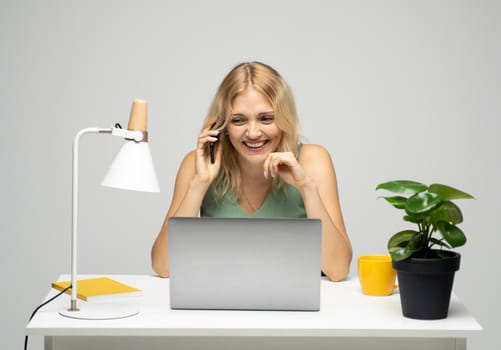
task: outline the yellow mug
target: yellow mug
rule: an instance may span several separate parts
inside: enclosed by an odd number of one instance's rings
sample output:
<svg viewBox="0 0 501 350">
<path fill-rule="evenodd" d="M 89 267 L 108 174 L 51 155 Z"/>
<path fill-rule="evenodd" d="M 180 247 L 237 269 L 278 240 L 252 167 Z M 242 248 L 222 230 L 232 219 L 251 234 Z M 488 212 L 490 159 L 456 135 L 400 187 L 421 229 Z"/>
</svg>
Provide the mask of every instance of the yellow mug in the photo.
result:
<svg viewBox="0 0 501 350">
<path fill-rule="evenodd" d="M 358 271 L 359 279 L 362 291 L 363 294 L 373 296 L 384 296 L 391 295 L 395 287 L 396 273 L 392 266 L 392 260 L 390 255 L 366 255 L 358 257 Z"/>
</svg>

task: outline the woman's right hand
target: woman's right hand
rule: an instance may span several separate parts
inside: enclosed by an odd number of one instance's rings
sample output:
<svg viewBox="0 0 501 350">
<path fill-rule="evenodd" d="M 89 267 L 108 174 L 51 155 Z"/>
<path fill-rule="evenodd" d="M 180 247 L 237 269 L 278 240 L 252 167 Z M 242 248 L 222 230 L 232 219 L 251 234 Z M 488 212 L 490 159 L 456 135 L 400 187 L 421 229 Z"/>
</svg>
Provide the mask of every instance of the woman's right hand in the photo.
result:
<svg viewBox="0 0 501 350">
<path fill-rule="evenodd" d="M 196 151 L 195 164 L 196 175 L 200 181 L 211 183 L 214 180 L 218 173 L 220 168 L 221 162 L 222 147 L 216 143 L 215 148 L 215 162 L 212 164 L 208 151 L 210 142 L 217 142 L 218 140 L 219 131 L 207 128 L 202 130 L 202 131 L 198 138 L 198 143 Z"/>
</svg>

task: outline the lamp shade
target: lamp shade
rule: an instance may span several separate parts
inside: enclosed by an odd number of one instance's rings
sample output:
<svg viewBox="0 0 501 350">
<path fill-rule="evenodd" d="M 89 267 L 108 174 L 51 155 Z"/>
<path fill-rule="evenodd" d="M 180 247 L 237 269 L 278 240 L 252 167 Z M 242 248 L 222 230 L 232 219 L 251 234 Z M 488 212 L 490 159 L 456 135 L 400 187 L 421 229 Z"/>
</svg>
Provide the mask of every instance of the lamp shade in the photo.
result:
<svg viewBox="0 0 501 350">
<path fill-rule="evenodd" d="M 147 139 L 147 101 L 140 99 L 135 99 L 133 102 L 129 119 L 128 130 L 133 131 L 141 131 L 145 139 L 140 142 L 138 142 L 125 138 L 127 141 L 122 147 L 112 163 L 102 182 L 102 186 L 146 192 L 159 192 L 159 187 Z"/>
<path fill-rule="evenodd" d="M 127 141 L 122 147 L 112 163 L 102 182 L 103 186 L 115 188 L 124 189 L 147 192 L 159 192 L 159 187 L 148 142 L 143 142 Z"/>
</svg>

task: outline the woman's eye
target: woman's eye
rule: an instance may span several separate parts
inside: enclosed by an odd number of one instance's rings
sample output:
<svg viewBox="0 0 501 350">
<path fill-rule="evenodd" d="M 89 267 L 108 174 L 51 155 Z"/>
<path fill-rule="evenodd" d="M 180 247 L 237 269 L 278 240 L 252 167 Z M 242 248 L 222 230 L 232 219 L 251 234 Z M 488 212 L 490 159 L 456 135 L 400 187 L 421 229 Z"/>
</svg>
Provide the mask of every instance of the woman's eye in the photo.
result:
<svg viewBox="0 0 501 350">
<path fill-rule="evenodd" d="M 231 119 L 231 123 L 237 125 L 243 125 L 241 124 L 245 123 L 245 119 L 241 117 L 235 117 Z"/>
<path fill-rule="evenodd" d="M 268 124 L 273 122 L 274 121 L 274 117 L 271 115 L 265 115 L 261 117 L 261 121 L 264 123 Z"/>
</svg>

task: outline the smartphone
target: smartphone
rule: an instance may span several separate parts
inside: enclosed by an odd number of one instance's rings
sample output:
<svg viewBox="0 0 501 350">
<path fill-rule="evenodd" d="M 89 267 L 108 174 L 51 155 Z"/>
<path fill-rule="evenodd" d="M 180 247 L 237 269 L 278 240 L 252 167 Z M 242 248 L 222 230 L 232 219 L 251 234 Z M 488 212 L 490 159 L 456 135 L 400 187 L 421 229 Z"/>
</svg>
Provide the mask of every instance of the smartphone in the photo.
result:
<svg viewBox="0 0 501 350">
<path fill-rule="evenodd" d="M 213 142 L 210 142 L 209 144 L 209 148 L 210 160 L 211 164 L 214 164 L 215 162 L 215 148 L 217 141 Z"/>
<path fill-rule="evenodd" d="M 218 139 L 218 141 L 211 142 L 209 142 L 209 153 L 211 165 L 215 163 L 215 149 L 217 142 L 219 141 L 219 137 L 217 137 Z M 215 129 L 214 128 L 216 125 L 216 123 L 215 123 L 211 125 L 211 129 Z"/>
</svg>

